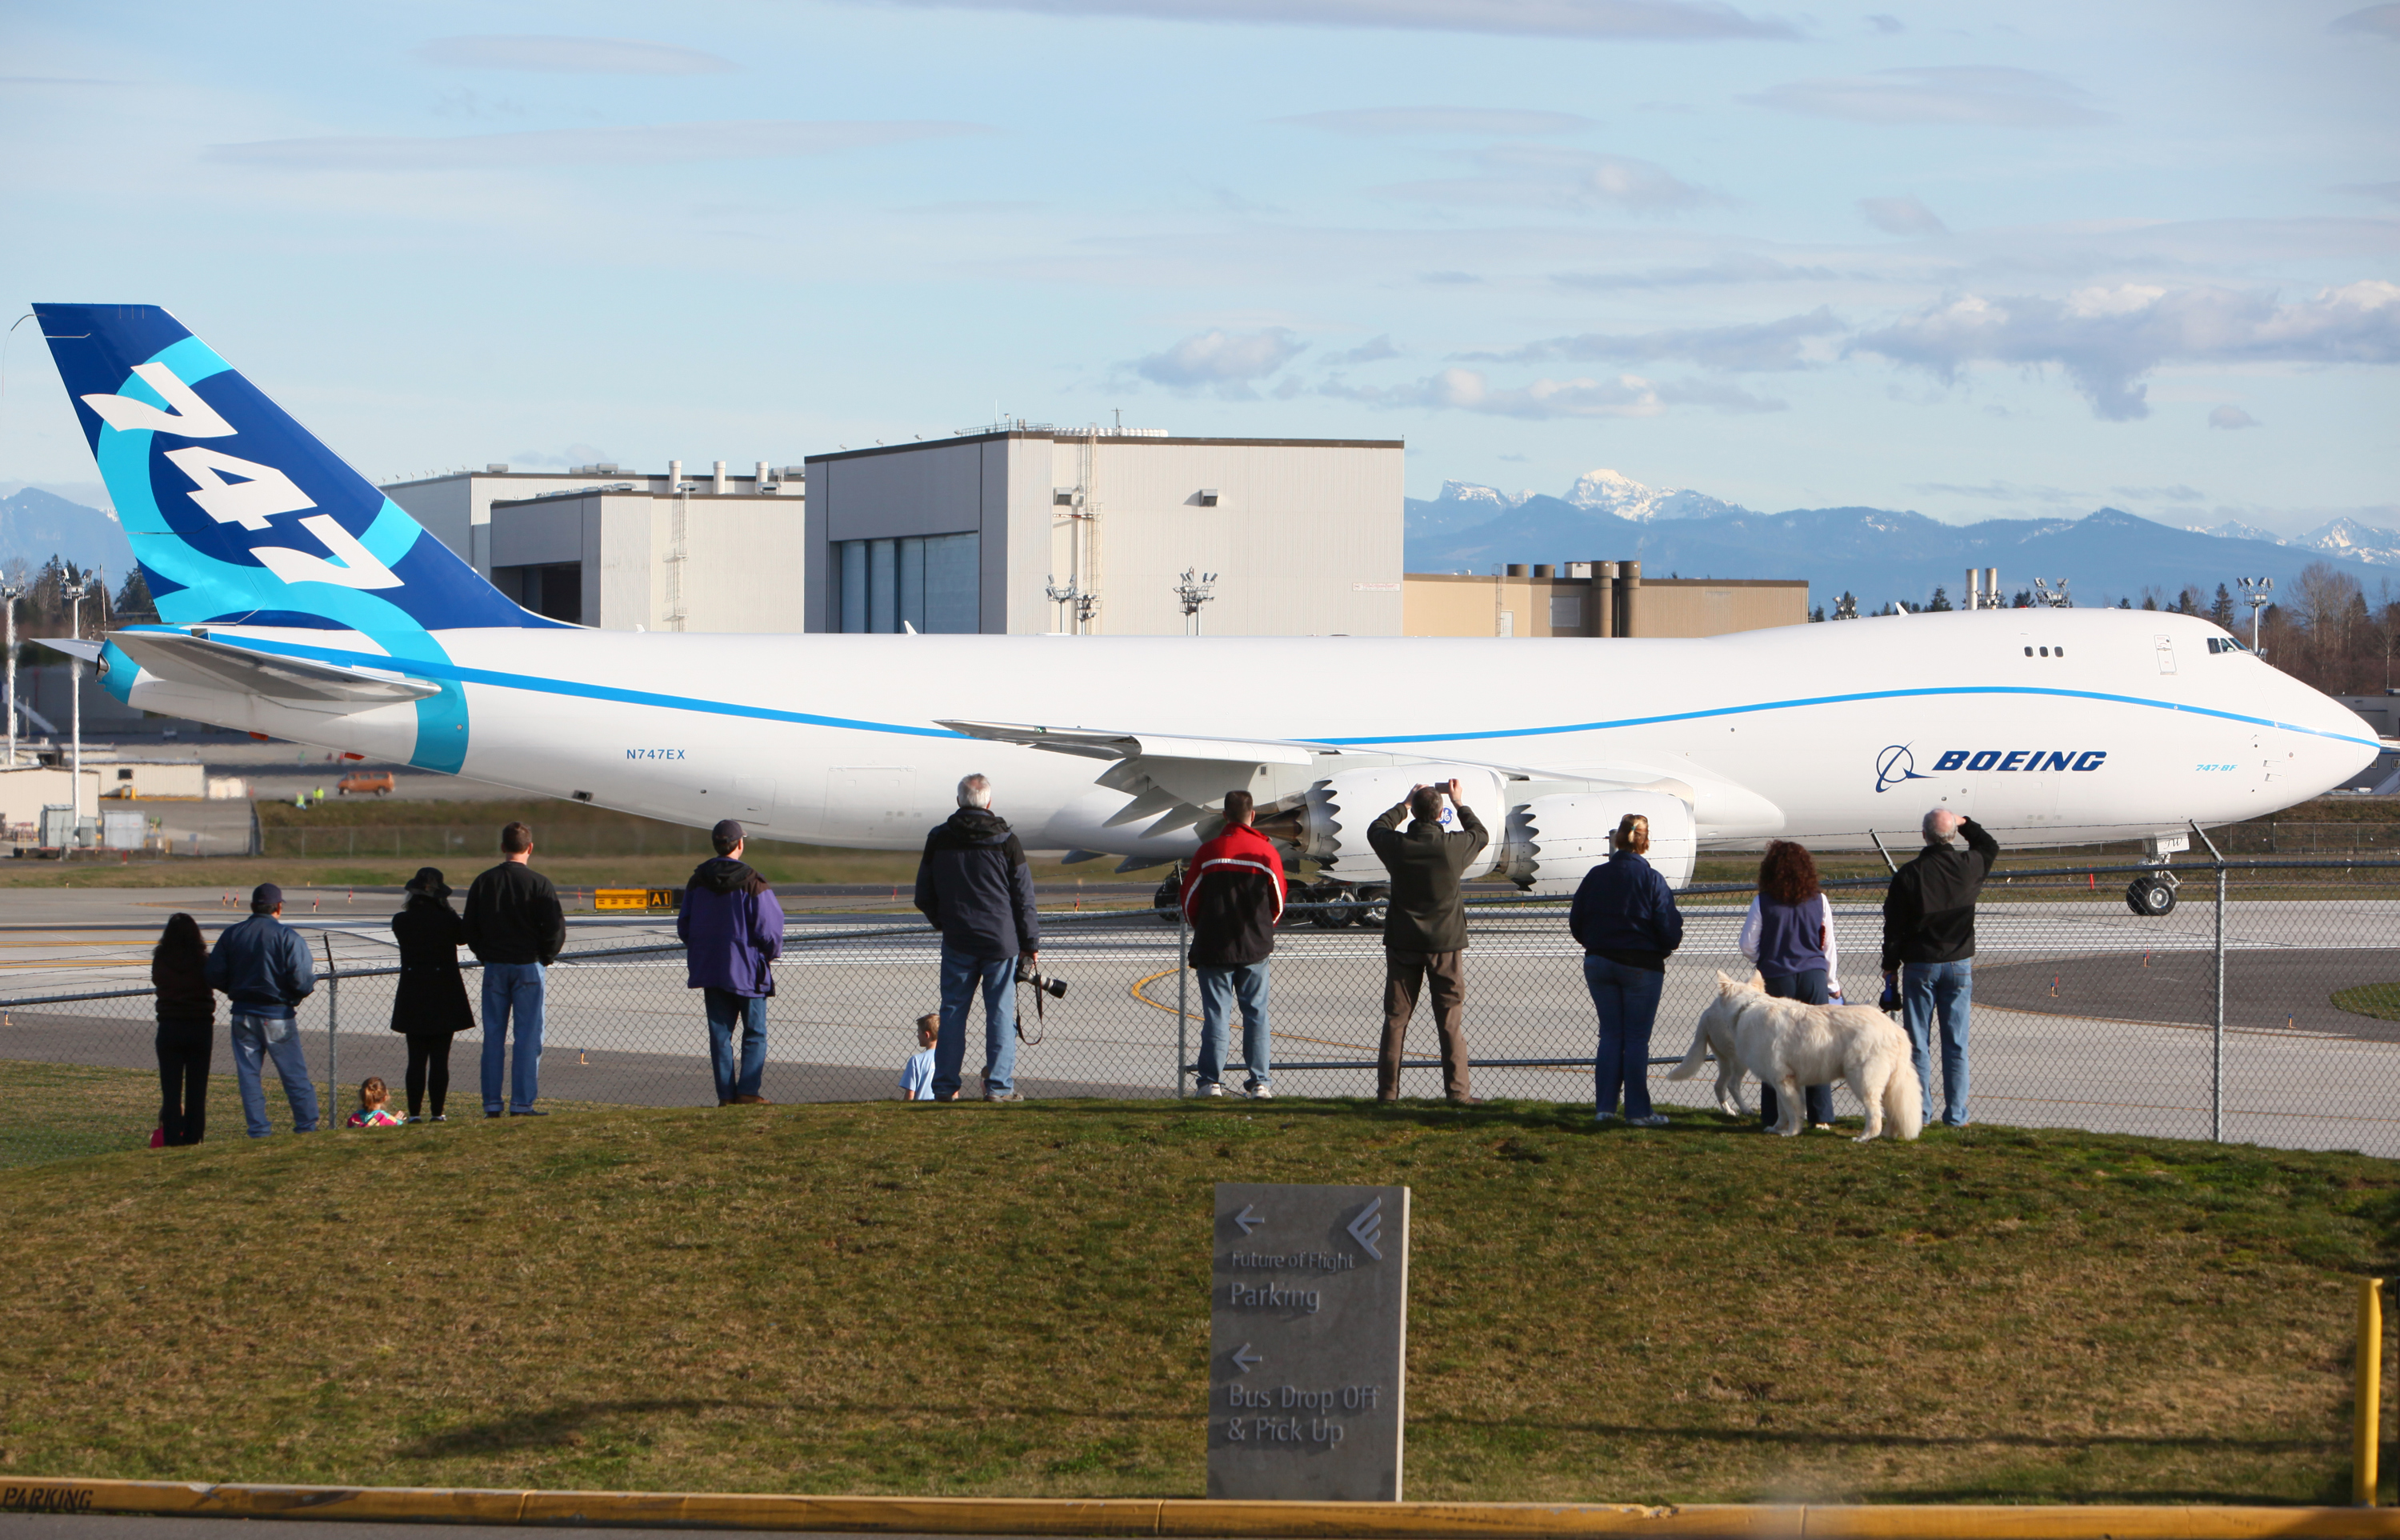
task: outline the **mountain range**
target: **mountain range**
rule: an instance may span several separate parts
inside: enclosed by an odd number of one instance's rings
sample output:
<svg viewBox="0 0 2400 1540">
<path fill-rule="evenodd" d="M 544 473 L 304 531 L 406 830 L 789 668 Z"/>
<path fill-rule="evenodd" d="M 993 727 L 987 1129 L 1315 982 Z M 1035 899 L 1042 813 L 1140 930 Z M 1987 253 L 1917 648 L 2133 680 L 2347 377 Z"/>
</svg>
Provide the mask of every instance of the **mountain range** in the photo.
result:
<svg viewBox="0 0 2400 1540">
<path fill-rule="evenodd" d="M 2269 576 L 2283 590 L 2311 563 L 2326 560 L 2372 566 L 2400 564 L 2400 533 L 2340 518 L 2291 540 L 2235 523 L 2206 530 L 2168 525 L 2107 507 L 2078 519 L 1997 519 L 1961 526 L 1911 511 L 1847 506 L 1762 513 L 1691 490 L 1652 488 L 1605 469 L 1581 477 L 1563 497 L 1448 481 L 1437 498 L 1407 500 L 1404 566 L 1411 572 L 1489 572 L 1498 564 L 1640 559 L 1646 577 L 1806 579 L 1816 605 L 1848 591 L 1867 613 L 1893 600 L 1925 604 L 1940 585 L 1956 603 L 1967 566 L 1998 566 L 2004 595 L 2066 579 L 2080 604 L 2111 604 L 2156 590 L 2165 603 L 2190 583 L 2208 595 L 2238 576 Z"/>
<path fill-rule="evenodd" d="M 36 570 L 55 553 L 84 570 L 100 567 L 113 587 L 121 583 L 133 566 L 130 546 L 120 525 L 111 514 L 35 487 L 25 486 L 0 500 L 0 566 L 13 569 L 19 562 Z"/>
</svg>

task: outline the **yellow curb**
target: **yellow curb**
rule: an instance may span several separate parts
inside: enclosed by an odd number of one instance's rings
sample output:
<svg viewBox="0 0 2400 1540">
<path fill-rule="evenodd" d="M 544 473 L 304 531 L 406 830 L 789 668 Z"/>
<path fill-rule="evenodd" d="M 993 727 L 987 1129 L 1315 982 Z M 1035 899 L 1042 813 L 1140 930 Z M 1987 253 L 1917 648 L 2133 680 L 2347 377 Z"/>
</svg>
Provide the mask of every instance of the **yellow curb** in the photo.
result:
<svg viewBox="0 0 2400 1540">
<path fill-rule="evenodd" d="M 371 1488 L 44 1479 L 0 1479 L 0 1512 L 98 1513 L 498 1524 L 718 1528 L 874 1533 L 1166 1537 L 1169 1540 L 1292 1537 L 1296 1540 L 1485 1540 L 1574 1536 L 1726 1537 L 1730 1540 L 2400 1540 L 2400 1509 L 2205 1506 L 1644 1506 L 1511 1503 L 1363 1504 L 1139 1499 L 991 1499 Z"/>
</svg>

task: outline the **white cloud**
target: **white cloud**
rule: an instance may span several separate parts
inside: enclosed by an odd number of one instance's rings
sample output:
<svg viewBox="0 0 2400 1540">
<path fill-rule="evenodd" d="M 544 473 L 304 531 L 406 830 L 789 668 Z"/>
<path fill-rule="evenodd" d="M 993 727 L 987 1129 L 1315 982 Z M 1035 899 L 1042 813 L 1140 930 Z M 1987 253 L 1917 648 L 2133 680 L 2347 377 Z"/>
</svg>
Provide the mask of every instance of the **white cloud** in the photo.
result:
<svg viewBox="0 0 2400 1540">
<path fill-rule="evenodd" d="M 1905 30 L 1904 24 L 1897 17 L 1888 14 L 1873 14 L 1865 18 L 1867 25 L 1875 32 L 1888 35 L 1900 34 Z"/>
<path fill-rule="evenodd" d="M 738 66 L 720 56 L 673 45 L 641 40 L 573 36 L 493 34 L 445 37 L 432 40 L 413 50 L 417 61 L 439 67 L 545 73 L 675 76 L 733 72 Z"/>
<path fill-rule="evenodd" d="M 2232 430 L 2260 426 L 2259 421 L 2239 406 L 2226 404 L 2216 407 L 2209 415 L 2208 423 L 2211 428 Z"/>
<path fill-rule="evenodd" d="M 1561 273 L 1552 275 L 1552 281 L 1572 288 L 1610 291 L 1777 282 L 1834 280 L 1845 275 L 1823 266 L 1798 266 L 1751 253 L 1727 253 L 1701 266 L 1659 267 L 1630 272 Z"/>
<path fill-rule="evenodd" d="M 1780 85 L 1741 100 L 1788 112 L 1880 125 L 1971 125 L 2030 128 L 2085 126 L 2112 121 L 2115 116 L 2092 107 L 2087 92 L 2046 73 L 2002 66 L 1933 66 L 1889 69 L 1862 76 L 1817 78 Z"/>
<path fill-rule="evenodd" d="M 2197 502 L 2205 500 L 2206 494 L 2187 485 L 2178 484 L 2174 485 L 2155 487 L 2116 486 L 2111 489 L 2114 495 L 2134 500 L 2156 501 Z"/>
<path fill-rule="evenodd" d="M 1860 211 L 1869 223 L 1886 233 L 1900 236 L 1942 236 L 1949 233 L 1947 225 L 1913 195 L 1892 198 L 1871 198 L 1859 200 Z"/>
<path fill-rule="evenodd" d="M 1208 387 L 1234 398 L 1248 396 L 1247 384 L 1276 373 L 1306 348 L 1288 327 L 1271 326 L 1248 334 L 1214 329 L 1185 337 L 1164 351 L 1135 360 L 1130 367 L 1141 378 L 1180 389 Z"/>
<path fill-rule="evenodd" d="M 1469 360 L 1523 362 L 1549 360 L 1631 362 L 1678 358 L 1711 369 L 1729 371 L 1776 371 L 1806 368 L 1813 361 L 1810 348 L 1814 340 L 1848 330 L 1827 307 L 1774 321 L 1708 328 L 1677 328 L 1640 334 L 1585 334 L 1539 341 L 1502 354 L 1465 354 Z"/>
<path fill-rule="evenodd" d="M 2368 7 L 2341 16 L 2329 24 L 2329 30 L 2338 33 L 2357 33 L 2400 39 L 2400 4 L 2386 3 Z"/>
<path fill-rule="evenodd" d="M 1133 18 L 1237 24 L 1302 25 L 1460 32 L 1512 35 L 1659 41 L 1698 41 L 1797 38 L 1801 34 L 1791 24 L 1772 16 L 1752 16 L 1717 0 L 895 0 L 912 6 L 1011 10 L 1066 16 L 1111 15 Z"/>
<path fill-rule="evenodd" d="M 2400 204 L 2400 181 L 2378 183 L 2350 184 L 2337 185 L 2333 190 Z"/>
<path fill-rule="evenodd" d="M 210 145 L 205 158 L 219 162 L 291 170 L 425 171 L 588 164 L 619 165 L 786 157 L 990 131 L 973 124 L 920 121 L 844 121 L 738 120 L 527 131 L 457 136 L 335 136 Z"/>
<path fill-rule="evenodd" d="M 1625 157 L 1533 145 L 1497 145 L 1476 154 L 1475 159 L 1485 174 L 1473 177 L 1434 180 L 1387 186 L 1380 191 L 1413 201 L 1450 205 L 1506 204 L 1583 209 L 1609 206 L 1639 213 L 1660 213 L 1724 200 L 1716 195 L 1685 183 L 1655 163 Z"/>
<path fill-rule="evenodd" d="M 1786 410 L 1787 402 L 1755 396 L 1723 383 L 1687 380 L 1657 382 L 1629 374 L 1612 378 L 1538 379 L 1521 388 L 1495 388 L 1482 371 L 1452 367 L 1414 382 L 1392 387 L 1357 387 L 1335 379 L 1318 388 L 1318 394 L 1389 409 L 1452 410 L 1527 419 L 1652 417 L 1675 405 L 1707 406 L 1726 413 L 1758 413 Z"/>
<path fill-rule="evenodd" d="M 1280 118 L 1277 122 L 1343 133 L 1364 135 L 1435 134 L 1516 137 L 1574 132 L 1597 126 L 1594 119 L 1563 112 L 1444 106 L 1418 106 L 1328 111 Z"/>
<path fill-rule="evenodd" d="M 2060 366 L 2105 420 L 2134 420 L 2148 414 L 2142 376 L 2160 364 L 2181 362 L 2400 363 L 2400 283 L 2368 280 L 2326 290 L 2298 304 L 2282 305 L 2270 293 L 2202 287 L 2176 291 L 2134 285 L 2080 291 L 2065 298 L 1964 295 L 1855 338 L 1852 346 L 1949 380 L 1974 361 Z"/>
<path fill-rule="evenodd" d="M 1345 352 L 1331 357 L 1329 361 L 1336 364 L 1353 365 L 1384 361 L 1400 356 L 1400 350 L 1395 346 L 1389 334 L 1383 334 Z"/>
</svg>

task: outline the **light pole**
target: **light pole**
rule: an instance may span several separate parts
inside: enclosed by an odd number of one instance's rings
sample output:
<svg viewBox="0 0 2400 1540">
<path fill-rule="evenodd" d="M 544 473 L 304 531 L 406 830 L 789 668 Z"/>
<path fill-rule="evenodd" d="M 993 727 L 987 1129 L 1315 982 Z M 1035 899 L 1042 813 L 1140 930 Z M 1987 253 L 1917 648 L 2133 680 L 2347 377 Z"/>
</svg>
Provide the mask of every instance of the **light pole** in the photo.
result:
<svg viewBox="0 0 2400 1540">
<path fill-rule="evenodd" d="M 71 772 L 70 792 L 74 832 L 69 838 L 78 841 L 81 831 L 80 792 L 81 788 L 80 692 L 81 661 L 79 658 L 70 656 L 71 684 Z M 81 639 L 79 612 L 84 593 L 80 588 L 71 600 L 71 630 L 77 640 Z"/>
<path fill-rule="evenodd" d="M 2259 651 L 2259 627 L 2261 611 L 2270 601 L 2270 596 L 2274 584 L 2270 577 L 2240 577 L 2236 582 L 2243 592 L 2243 600 L 2250 606 L 2253 634 L 2251 649 L 2255 655 Z"/>
<path fill-rule="evenodd" d="M 7 765 L 13 769 L 18 763 L 17 664 L 16 604 L 25 590 L 22 583 L 0 584 L 0 600 L 6 604 L 6 691 Z"/>
<path fill-rule="evenodd" d="M 1218 575 L 1214 573 L 1199 574 L 1196 568 L 1187 568 L 1181 575 L 1175 591 L 1187 622 L 1187 635 L 1202 634 L 1201 607 L 1213 599 L 1213 586 Z"/>
</svg>

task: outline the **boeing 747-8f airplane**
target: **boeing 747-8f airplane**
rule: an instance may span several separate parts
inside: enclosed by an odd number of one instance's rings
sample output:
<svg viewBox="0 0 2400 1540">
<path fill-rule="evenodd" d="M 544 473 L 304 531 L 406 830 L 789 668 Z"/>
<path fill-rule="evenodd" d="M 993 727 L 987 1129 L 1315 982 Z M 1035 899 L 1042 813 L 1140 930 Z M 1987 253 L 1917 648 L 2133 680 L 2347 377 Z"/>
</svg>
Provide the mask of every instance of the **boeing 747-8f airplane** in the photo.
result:
<svg viewBox="0 0 2400 1540">
<path fill-rule="evenodd" d="M 126 627 L 82 647 L 115 696 L 139 707 L 697 825 L 732 815 L 769 837 L 867 849 L 914 849 L 950 809 L 957 777 L 984 770 L 1027 845 L 1164 862 L 1214 831 L 1213 804 L 1236 786 L 1254 793 L 1267 830 L 1344 881 L 1381 877 L 1364 831 L 1415 784 L 1455 779 L 1493 835 L 1492 868 L 1537 892 L 1571 890 L 1627 811 L 1652 818 L 1655 859 L 1680 885 L 1698 847 L 1782 837 L 1861 848 L 1875 830 L 1908 844 L 1930 806 L 1950 804 L 2011 838 L 2058 843 L 2173 831 L 2272 811 L 2337 785 L 2373 759 L 2378 741 L 2358 715 L 2264 663 L 2216 625 L 2177 614 L 2046 608 L 1865 620 L 1680 641 L 627 634 L 566 626 L 511 603 L 159 307 L 45 304 L 36 312 L 164 623 Z"/>
</svg>

